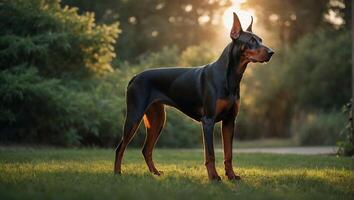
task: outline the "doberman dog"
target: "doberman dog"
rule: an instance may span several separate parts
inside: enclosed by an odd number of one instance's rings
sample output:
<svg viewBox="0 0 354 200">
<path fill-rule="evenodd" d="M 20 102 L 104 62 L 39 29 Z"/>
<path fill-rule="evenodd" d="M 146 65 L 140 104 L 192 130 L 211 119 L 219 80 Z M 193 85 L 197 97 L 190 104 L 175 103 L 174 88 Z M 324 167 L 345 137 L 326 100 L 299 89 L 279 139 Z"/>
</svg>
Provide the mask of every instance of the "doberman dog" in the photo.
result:
<svg viewBox="0 0 354 200">
<path fill-rule="evenodd" d="M 233 14 L 234 18 L 230 36 L 232 40 L 223 51 L 220 57 L 214 62 L 201 67 L 187 68 L 162 68 L 146 70 L 132 78 L 128 85 L 126 95 L 127 110 L 122 139 L 116 149 L 116 153 L 114 170 L 115 174 L 120 174 L 123 154 L 128 144 L 134 135 L 143 117 L 147 134 L 144 146 L 142 152 L 150 172 L 159 176 L 161 172 L 157 170 L 152 159 L 152 151 L 164 125 L 165 119 L 165 105 L 174 107 L 193 119 L 202 123 L 205 158 L 205 164 L 209 179 L 214 180 L 221 180 L 215 168 L 215 161 L 213 141 L 213 132 L 215 123 L 222 121 L 222 135 L 224 154 L 224 163 L 226 175 L 230 180 L 236 180 L 241 178 L 234 173 L 232 165 L 232 146 L 235 123 L 235 119 L 239 110 L 240 104 L 240 82 L 244 72 L 248 63 L 253 62 L 268 62 L 274 52 L 269 48 L 262 44 L 262 39 L 252 32 L 252 27 L 253 19 L 246 31 L 243 31 L 238 17 L 234 12 Z"/>
</svg>

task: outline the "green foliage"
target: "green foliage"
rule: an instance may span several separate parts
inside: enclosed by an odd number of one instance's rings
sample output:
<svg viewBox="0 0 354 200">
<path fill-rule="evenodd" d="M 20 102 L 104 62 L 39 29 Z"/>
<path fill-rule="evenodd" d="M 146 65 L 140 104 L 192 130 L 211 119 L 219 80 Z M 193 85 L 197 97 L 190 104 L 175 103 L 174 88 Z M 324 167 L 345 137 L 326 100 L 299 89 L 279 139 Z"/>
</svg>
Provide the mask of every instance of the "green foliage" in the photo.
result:
<svg viewBox="0 0 354 200">
<path fill-rule="evenodd" d="M 353 122 L 352 103 L 348 103 L 347 105 L 343 106 L 343 112 L 347 117 L 348 115 L 348 119 L 347 123 L 341 133 L 343 135 L 343 139 L 337 142 L 337 146 L 339 147 L 338 152 L 339 155 L 352 156 L 354 153 L 354 147 Z"/>
<path fill-rule="evenodd" d="M 179 50 L 177 46 L 168 47 L 164 46 L 161 51 L 155 52 L 146 53 L 140 56 L 139 59 L 139 66 L 143 68 L 162 67 L 174 67 L 178 65 L 179 59 Z"/>
<path fill-rule="evenodd" d="M 217 54 L 213 48 L 210 48 L 211 45 L 207 43 L 204 43 L 200 45 L 191 46 L 187 48 L 181 53 L 180 60 L 180 65 L 183 66 L 199 66 L 204 65 L 216 60 L 218 55 Z"/>
<path fill-rule="evenodd" d="M 102 74 L 112 70 L 110 63 L 115 56 L 114 47 L 115 41 L 120 30 L 117 23 L 110 25 L 95 25 L 94 13 L 86 13 L 82 15 L 77 15 L 77 8 L 61 7 L 59 0 L 4 0 L 0 6 L 0 19 L 1 23 L 0 32 L 0 47 L 1 45 L 0 57 L 1 69 L 7 69 L 20 64 L 24 64 L 30 66 L 36 66 L 41 72 L 53 76 L 64 75 L 69 76 L 73 73 L 78 74 Z"/>
<path fill-rule="evenodd" d="M 59 144 L 64 144 L 69 143 L 74 144 L 78 138 L 70 126 L 72 122 L 67 118 L 73 109 L 70 99 L 70 94 L 63 88 L 59 84 L 60 81 L 55 79 L 47 80 L 39 76 L 37 71 L 34 67 L 27 70 L 20 68 L 16 68 L 11 71 L 7 70 L 0 72 L 0 94 L 1 99 L 0 110 L 1 115 L 0 120 L 2 136 L 2 141 L 12 140 L 29 143 L 36 141 L 44 143 L 54 141 Z"/>
<path fill-rule="evenodd" d="M 115 56 L 114 45 L 119 31 L 117 23 L 110 25 L 95 25 L 94 13 L 85 13 L 80 16 L 77 12 L 77 8 L 61 7 L 59 0 L 35 0 L 31 1 L 13 0 L 0 3 L 0 44 L 1 48 L 0 55 L 0 95 L 0 111 L 1 137 L 2 141 L 64 145 L 68 146 L 84 144 L 91 145 L 99 145 L 103 143 L 111 146 L 118 133 L 116 120 L 124 121 L 118 113 L 122 112 L 120 106 L 125 101 L 119 96 L 110 97 L 108 93 L 118 89 L 121 79 L 116 80 L 118 76 L 108 75 L 101 79 L 95 79 L 93 75 L 106 74 L 113 71 L 110 63 Z M 92 78 L 85 81 L 78 81 L 72 79 L 88 75 Z M 49 77 L 56 77 L 56 80 Z"/>
<path fill-rule="evenodd" d="M 202 146 L 202 135 L 201 128 L 200 124 L 196 122 L 191 119 L 187 118 L 181 113 L 173 108 L 166 108 L 167 117 L 165 126 L 157 144 L 158 147 L 162 147 L 169 148 L 173 147 L 180 148 L 190 148 L 195 147 Z"/>
<path fill-rule="evenodd" d="M 13 71 L 5 70 L 0 73 L 0 91 L 1 97 L 0 116 L 0 120 L 2 136 L 2 141 L 15 141 L 25 143 L 35 143 L 63 145 L 73 145 L 86 144 L 99 145 L 103 143 L 110 146 L 114 143 L 113 139 L 117 136 L 119 127 L 123 124 L 116 121 L 123 121 L 123 117 L 119 114 L 123 109 L 120 105 L 124 104 L 123 100 L 117 96 L 110 96 L 112 91 L 117 90 L 119 82 L 117 79 L 113 80 L 109 77 L 104 81 L 86 84 L 87 89 L 83 90 L 82 88 L 85 83 L 75 82 L 65 83 L 66 87 L 59 79 L 45 79 L 38 75 L 38 71 L 33 68 L 27 70 L 16 68 Z"/>
<path fill-rule="evenodd" d="M 284 51 L 279 48 L 269 64 L 249 64 L 248 68 L 241 83 L 241 110 L 238 119 L 238 126 L 237 137 L 241 139 L 252 139 L 262 137 L 277 137 L 284 138 L 290 136 L 289 128 L 292 115 L 291 110 L 292 108 L 291 99 L 289 99 L 289 93 L 290 89 L 285 86 L 284 71 L 286 67 L 282 59 L 284 55 Z"/>
<path fill-rule="evenodd" d="M 340 138 L 340 133 L 342 130 L 345 123 L 345 118 L 341 112 L 329 112 L 327 113 L 314 113 L 302 115 L 293 120 L 292 126 L 292 130 L 296 136 L 300 145 L 335 145 Z"/>
<path fill-rule="evenodd" d="M 350 69 L 351 52 L 347 50 L 351 48 L 349 31 L 336 31 L 320 30 L 299 40 L 298 43 L 288 50 L 278 49 L 276 53 L 269 64 L 265 65 L 248 66 L 241 87 L 241 111 L 238 126 L 238 137 L 242 139 L 260 137 L 288 137 L 294 134 L 290 128 L 293 117 L 301 113 L 306 113 L 312 111 L 318 111 L 329 112 L 333 110 L 339 110 L 351 96 L 350 87 L 351 84 Z"/>
<path fill-rule="evenodd" d="M 131 62 L 137 62 L 136 58 L 143 54 L 150 51 L 154 52 L 161 51 L 164 46 L 176 46 L 182 50 L 191 45 L 195 45 L 205 41 L 210 41 L 211 38 L 216 38 L 217 34 L 224 28 L 220 25 L 211 22 L 219 19 L 220 13 L 232 4 L 230 0 L 178 0 L 164 0 L 160 1 L 142 0 L 112 0 L 90 1 L 63 0 L 62 5 L 71 5 L 80 8 L 81 12 L 90 11 L 95 12 L 97 21 L 105 23 L 110 23 L 119 19 L 123 33 L 120 37 L 116 49 L 119 53 L 120 57 Z M 208 21 L 202 22 L 206 16 L 210 18 Z"/>
<path fill-rule="evenodd" d="M 161 51 L 145 53 L 139 57 L 139 62 L 138 66 L 142 68 L 161 67 L 173 67 L 177 66 L 192 67 L 204 65 L 216 60 L 217 56 L 217 52 L 210 48 L 210 44 L 204 43 L 200 45 L 193 45 L 185 49 L 184 51 L 180 52 L 177 46 L 167 47 L 163 47 Z"/>
<path fill-rule="evenodd" d="M 340 109 L 350 98 L 350 91 L 351 79 L 350 75 L 351 69 L 351 51 L 347 51 L 351 48 L 351 39 L 350 32 L 317 31 L 316 33 L 306 36 L 292 49 L 291 54 L 287 55 L 286 59 L 288 59 L 287 70 L 285 75 L 286 83 L 291 91 L 290 95 L 298 107 L 305 109 L 324 109 L 329 110 L 333 108 Z"/>
</svg>

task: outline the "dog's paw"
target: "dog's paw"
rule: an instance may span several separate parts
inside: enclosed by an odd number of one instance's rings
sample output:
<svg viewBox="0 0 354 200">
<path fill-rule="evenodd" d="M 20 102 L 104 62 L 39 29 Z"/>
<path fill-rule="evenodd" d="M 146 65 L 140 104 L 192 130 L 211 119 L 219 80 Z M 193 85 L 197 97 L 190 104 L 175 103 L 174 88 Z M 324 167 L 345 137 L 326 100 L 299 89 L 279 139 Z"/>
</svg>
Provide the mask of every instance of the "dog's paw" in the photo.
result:
<svg viewBox="0 0 354 200">
<path fill-rule="evenodd" d="M 226 175 L 229 181 L 230 180 L 241 180 L 241 178 L 238 174 L 237 176 L 236 174 L 232 172 L 233 173 L 226 173 Z"/>
<path fill-rule="evenodd" d="M 221 181 L 221 177 L 219 175 L 215 174 L 216 175 L 211 175 L 209 178 L 209 180 L 213 181 L 217 181 L 217 182 Z"/>
<path fill-rule="evenodd" d="M 153 170 L 155 171 L 151 171 L 151 173 L 157 176 L 160 176 L 164 174 L 163 171 Z"/>
</svg>

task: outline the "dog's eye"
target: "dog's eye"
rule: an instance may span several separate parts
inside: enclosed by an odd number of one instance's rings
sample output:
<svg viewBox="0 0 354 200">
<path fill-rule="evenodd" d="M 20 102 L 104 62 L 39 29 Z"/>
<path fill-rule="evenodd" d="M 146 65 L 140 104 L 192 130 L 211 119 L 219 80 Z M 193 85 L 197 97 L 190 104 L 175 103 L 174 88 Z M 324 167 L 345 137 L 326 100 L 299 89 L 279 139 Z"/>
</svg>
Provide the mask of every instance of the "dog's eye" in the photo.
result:
<svg viewBox="0 0 354 200">
<path fill-rule="evenodd" d="M 256 44 L 258 42 L 254 39 L 256 38 L 251 38 L 251 42 L 252 44 Z"/>
</svg>

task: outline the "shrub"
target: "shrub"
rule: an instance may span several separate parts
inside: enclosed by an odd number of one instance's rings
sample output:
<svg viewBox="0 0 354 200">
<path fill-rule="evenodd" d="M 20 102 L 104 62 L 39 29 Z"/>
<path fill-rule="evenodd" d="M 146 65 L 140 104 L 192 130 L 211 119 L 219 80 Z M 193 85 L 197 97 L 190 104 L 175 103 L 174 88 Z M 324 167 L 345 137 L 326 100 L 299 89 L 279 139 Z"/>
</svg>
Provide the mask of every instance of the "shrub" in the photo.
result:
<svg viewBox="0 0 354 200">
<path fill-rule="evenodd" d="M 204 43 L 200 45 L 191 46 L 186 49 L 181 53 L 180 64 L 182 66 L 189 66 L 187 67 L 195 66 L 199 66 L 204 65 L 216 60 L 217 59 L 217 55 L 216 51 L 212 50 L 214 49 L 209 47 L 212 46 L 205 43 Z"/>
<path fill-rule="evenodd" d="M 185 148 L 196 147 L 202 145 L 202 137 L 200 124 L 199 124 L 188 118 L 178 111 L 174 109 L 168 108 L 166 110 L 167 114 L 167 118 L 166 123 L 161 136 L 156 146 L 163 147 Z"/>
<path fill-rule="evenodd" d="M 123 117 L 119 118 L 124 108 L 122 107 L 124 94 L 122 85 L 127 81 L 121 73 L 117 71 L 109 75 L 105 72 L 113 72 L 110 63 L 115 56 L 113 45 L 119 32 L 118 24 L 108 25 L 95 25 L 93 13 L 77 14 L 77 8 L 61 7 L 60 0 L 35 0 L 31 1 L 19 0 L 6 0 L 0 3 L 0 64 L 0 123 L 1 141 L 28 143 L 36 143 L 62 145 L 112 145 L 118 134 L 118 127 L 122 126 Z M 92 78 L 76 80 L 73 78 L 88 76 Z M 99 78 L 91 75 L 107 74 L 107 76 Z M 116 96 L 111 94 L 117 92 Z"/>
<path fill-rule="evenodd" d="M 237 137 L 241 139 L 251 139 L 273 137 L 285 138 L 290 136 L 289 126 L 292 115 L 291 111 L 293 105 L 291 99 L 289 99 L 289 88 L 285 87 L 284 71 L 286 67 L 284 61 L 281 59 L 284 54 L 284 50 L 278 49 L 276 54 L 268 64 L 249 64 L 241 84 L 241 108 L 237 125 L 238 128 Z"/>
<path fill-rule="evenodd" d="M 74 108 L 69 98 L 73 96 L 61 86 L 59 80 L 55 79 L 50 79 L 46 80 L 39 76 L 37 71 L 34 67 L 27 70 L 20 68 L 14 68 L 12 71 L 6 70 L 0 72 L 0 112 L 1 136 L 2 141 L 16 141 L 28 143 L 36 142 L 45 143 L 51 143 L 55 141 L 56 144 L 77 144 L 79 137 L 71 126 L 72 125 L 71 118 L 68 117 Z"/>
<path fill-rule="evenodd" d="M 354 155 L 354 147 L 353 122 L 352 104 L 351 102 L 343 106 L 343 112 L 348 118 L 347 122 L 342 132 L 341 133 L 343 137 L 340 141 L 337 142 L 337 146 L 339 147 L 338 152 L 339 155 L 351 156 Z"/>
<path fill-rule="evenodd" d="M 317 111 L 330 112 L 332 109 L 339 110 L 344 103 L 349 99 L 351 94 L 350 87 L 351 84 L 350 69 L 351 52 L 347 50 L 351 48 L 350 31 L 340 30 L 342 31 L 319 30 L 301 39 L 293 46 L 288 49 L 277 49 L 275 54 L 267 65 L 262 64 L 255 66 L 249 65 L 242 80 L 241 91 L 241 108 L 239 124 L 241 138 L 247 139 L 261 137 L 289 137 L 293 134 L 290 129 L 292 118 L 302 112 Z"/>
<path fill-rule="evenodd" d="M 113 45 L 119 32 L 117 23 L 110 25 L 96 25 L 94 21 L 94 14 L 88 12 L 82 15 L 78 15 L 77 8 L 70 8 L 66 6 L 62 9 L 60 5 L 60 0 L 4 0 L 0 6 L 0 48 L 1 46 L 0 57 L 1 69 L 6 69 L 21 64 L 36 66 L 44 74 L 49 74 L 53 76 L 64 75 L 69 77 L 73 73 L 82 75 L 91 74 L 101 74 L 112 70 L 110 63 L 115 56 Z"/>
<path fill-rule="evenodd" d="M 342 113 L 337 111 L 332 111 L 334 112 L 326 113 L 320 112 L 316 113 L 304 114 L 296 120 L 293 121 L 292 126 L 292 130 L 301 145 L 335 145 L 340 138 L 340 134 L 346 121 Z"/>
<path fill-rule="evenodd" d="M 139 66 L 143 68 L 162 67 L 173 67 L 178 65 L 179 55 L 179 50 L 177 46 L 168 47 L 164 46 L 161 51 L 156 52 L 152 52 L 146 53 L 139 57 Z"/>
<path fill-rule="evenodd" d="M 339 110 L 347 101 L 351 95 L 350 87 L 351 83 L 351 79 L 350 75 L 351 71 L 351 51 L 347 51 L 351 48 L 351 40 L 350 31 L 332 31 L 320 30 L 307 36 L 300 40 L 293 48 L 291 53 L 287 54 L 286 59 L 288 61 L 287 70 L 284 75 L 285 82 L 285 86 L 291 89 L 291 96 L 296 106 L 302 109 L 321 109 L 330 110 L 334 108 Z"/>
<path fill-rule="evenodd" d="M 95 145 L 110 146 L 114 144 L 123 120 L 124 102 L 122 96 L 118 93 L 120 86 L 117 76 L 113 78 L 108 76 L 105 80 L 98 80 L 87 83 L 83 83 L 75 81 L 64 83 L 57 79 L 45 79 L 40 76 L 35 68 L 25 69 L 23 67 L 10 70 L 5 70 L 0 72 L 0 123 L 1 141 L 28 143 L 52 144 L 69 146 L 82 144 L 87 145 Z M 117 91 L 117 95 L 112 95 L 112 91 Z"/>
</svg>

